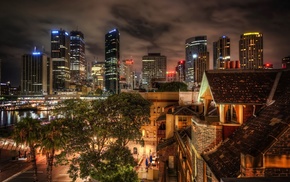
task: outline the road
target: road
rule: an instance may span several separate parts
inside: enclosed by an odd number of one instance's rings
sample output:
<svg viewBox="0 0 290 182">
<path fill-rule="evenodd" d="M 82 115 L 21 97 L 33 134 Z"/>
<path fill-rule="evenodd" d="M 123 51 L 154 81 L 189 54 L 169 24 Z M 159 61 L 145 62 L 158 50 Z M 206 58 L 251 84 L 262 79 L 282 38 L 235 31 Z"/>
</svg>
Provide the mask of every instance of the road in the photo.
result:
<svg viewBox="0 0 290 182">
<path fill-rule="evenodd" d="M 3 182 L 29 182 L 33 181 L 33 174 L 34 172 L 32 168 L 32 164 L 28 161 L 11 160 L 11 158 L 9 155 L 4 158 L 3 153 L 5 152 L 2 152 L 0 166 L 0 181 Z M 53 182 L 67 182 L 72 181 L 69 177 L 69 175 L 65 172 L 68 170 L 68 166 L 55 166 L 57 167 L 53 167 L 52 176 Z M 47 177 L 46 168 L 46 161 L 45 157 L 39 154 L 37 157 L 38 177 L 39 182 L 43 182 L 46 181 Z M 75 181 L 80 182 L 84 181 L 85 180 L 79 179 Z"/>
</svg>

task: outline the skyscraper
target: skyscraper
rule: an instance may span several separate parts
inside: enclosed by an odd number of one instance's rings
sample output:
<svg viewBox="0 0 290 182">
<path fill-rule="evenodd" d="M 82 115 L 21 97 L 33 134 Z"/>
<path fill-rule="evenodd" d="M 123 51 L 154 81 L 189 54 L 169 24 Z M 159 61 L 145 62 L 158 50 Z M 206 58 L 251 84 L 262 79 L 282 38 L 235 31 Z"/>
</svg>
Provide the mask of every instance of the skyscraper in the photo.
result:
<svg viewBox="0 0 290 182">
<path fill-rule="evenodd" d="M 105 85 L 106 91 L 108 91 L 117 94 L 120 92 L 119 79 L 119 70 L 120 50 L 120 34 L 118 30 L 119 29 L 114 29 L 110 31 L 105 35 Z"/>
<path fill-rule="evenodd" d="M 52 87 L 54 92 L 59 91 L 65 91 L 69 88 L 70 78 L 70 38 L 68 33 L 64 30 L 60 29 L 61 30 L 52 30 L 51 33 L 51 56 L 52 62 L 53 82 L 53 87 Z"/>
<path fill-rule="evenodd" d="M 194 75 L 195 81 L 198 85 L 199 84 L 201 83 L 204 71 L 208 70 L 209 68 L 209 52 L 202 52 L 200 53 L 199 53 L 195 61 L 194 66 L 194 71 L 195 69 Z"/>
<path fill-rule="evenodd" d="M 194 78 L 195 72 L 197 70 L 194 70 L 194 63 L 200 52 L 201 53 L 207 52 L 207 36 L 195 36 L 197 37 L 192 37 L 187 39 L 185 42 L 185 50 L 186 62 L 185 64 L 186 82 L 190 83 L 191 82 L 196 82 L 196 78 Z"/>
<path fill-rule="evenodd" d="M 185 81 L 185 60 L 180 60 L 179 62 L 178 60 L 178 65 L 176 67 L 176 71 L 178 75 L 178 79 L 177 80 L 181 82 Z"/>
<path fill-rule="evenodd" d="M 245 33 L 240 36 L 239 46 L 239 50 L 240 68 L 243 69 L 263 69 L 263 34 L 258 32 L 248 32 L 250 33 Z"/>
<path fill-rule="evenodd" d="M 50 74 L 49 63 L 50 59 L 47 55 L 42 53 L 35 50 L 32 54 L 26 54 L 22 56 L 22 61 L 21 82 L 21 93 L 27 95 L 46 95 L 51 93 L 51 91 L 49 87 L 51 79 L 48 77 L 52 74 Z"/>
<path fill-rule="evenodd" d="M 143 85 L 147 85 L 149 88 L 153 88 L 152 87 L 153 82 L 158 81 L 166 81 L 167 61 L 167 60 L 166 56 L 162 55 L 159 53 L 148 53 L 148 55 L 143 56 L 142 59 L 142 83 Z"/>
<path fill-rule="evenodd" d="M 221 36 L 218 41 L 214 42 L 213 43 L 213 68 L 216 69 L 225 69 L 225 65 L 227 61 L 230 61 L 230 38 L 229 38 L 226 36 Z"/>
<path fill-rule="evenodd" d="M 70 62 L 71 80 L 72 82 L 81 85 L 79 84 L 83 84 L 86 79 L 86 69 L 85 50 L 85 45 L 84 36 L 82 32 L 78 31 L 71 31 L 70 34 Z"/>
<path fill-rule="evenodd" d="M 93 62 L 91 69 L 91 75 L 94 87 L 94 89 L 99 89 L 103 90 L 104 86 L 104 78 L 105 62 L 100 62 L 97 61 Z"/>
<path fill-rule="evenodd" d="M 124 89 L 133 89 L 133 83 L 134 75 L 133 68 L 134 60 L 132 59 L 125 59 L 127 60 L 122 60 L 120 67 L 120 87 Z"/>
</svg>

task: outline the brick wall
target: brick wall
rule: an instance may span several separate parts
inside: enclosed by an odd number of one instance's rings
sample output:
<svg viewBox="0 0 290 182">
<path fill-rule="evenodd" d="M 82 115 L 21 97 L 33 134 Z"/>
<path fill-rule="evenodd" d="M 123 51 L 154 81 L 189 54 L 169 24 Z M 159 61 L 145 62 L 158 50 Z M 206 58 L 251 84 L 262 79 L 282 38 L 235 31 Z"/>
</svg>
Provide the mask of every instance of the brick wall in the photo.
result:
<svg viewBox="0 0 290 182">
<path fill-rule="evenodd" d="M 268 168 L 266 169 L 265 170 L 265 177 L 290 177 L 290 168 Z"/>
</svg>

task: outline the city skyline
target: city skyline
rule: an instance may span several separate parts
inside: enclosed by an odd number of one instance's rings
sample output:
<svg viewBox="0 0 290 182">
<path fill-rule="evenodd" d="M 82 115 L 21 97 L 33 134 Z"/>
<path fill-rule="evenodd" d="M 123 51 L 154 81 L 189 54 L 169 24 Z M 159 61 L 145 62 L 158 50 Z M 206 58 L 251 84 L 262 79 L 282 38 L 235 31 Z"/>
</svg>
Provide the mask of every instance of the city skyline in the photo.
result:
<svg viewBox="0 0 290 182">
<path fill-rule="evenodd" d="M 2 26 L 1 32 L 2 36 L 0 43 L 0 57 L 2 64 L 2 81 L 11 81 L 12 85 L 18 86 L 20 82 L 20 70 L 21 56 L 32 52 L 35 46 L 41 51 L 44 47 L 45 52 L 50 56 L 50 31 L 62 28 L 69 32 L 76 30 L 83 32 L 86 43 L 86 58 L 89 63 L 95 60 L 104 61 L 104 35 L 111 29 L 118 28 L 121 35 L 121 60 L 130 58 L 134 59 L 134 69 L 140 72 L 142 64 L 142 57 L 149 52 L 159 52 L 168 58 L 168 70 L 174 70 L 178 61 L 185 58 L 185 40 L 191 37 L 206 35 L 208 40 L 208 50 L 210 54 L 211 69 L 213 64 L 212 43 L 225 34 L 231 39 L 231 60 L 239 60 L 238 45 L 240 35 L 246 32 L 262 32 L 264 37 L 264 63 L 273 63 L 274 68 L 281 68 L 283 58 L 290 55 L 288 43 L 290 39 L 288 33 L 290 29 L 290 14 L 287 9 L 290 4 L 286 1 L 280 2 L 256 0 L 256 2 L 246 1 L 241 2 L 236 0 L 230 1 L 225 0 L 221 2 L 209 1 L 194 1 L 182 0 L 177 2 L 173 1 L 141 1 L 125 0 L 121 2 L 113 0 L 96 2 L 91 0 L 83 2 L 73 0 L 69 2 L 61 1 L 43 1 L 39 2 L 30 0 L 24 1 L 17 0 L 10 2 L 1 2 L 0 18 Z"/>
</svg>

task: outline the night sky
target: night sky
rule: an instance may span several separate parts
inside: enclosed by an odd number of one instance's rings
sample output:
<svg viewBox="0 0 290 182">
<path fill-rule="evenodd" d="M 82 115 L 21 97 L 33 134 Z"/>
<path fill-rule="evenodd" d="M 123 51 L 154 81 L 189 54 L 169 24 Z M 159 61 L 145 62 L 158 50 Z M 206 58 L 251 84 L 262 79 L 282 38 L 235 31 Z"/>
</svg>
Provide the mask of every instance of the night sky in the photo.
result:
<svg viewBox="0 0 290 182">
<path fill-rule="evenodd" d="M 212 66 L 212 42 L 216 41 L 220 36 L 225 35 L 231 38 L 231 60 L 238 60 L 238 42 L 240 35 L 246 32 L 262 32 L 264 37 L 264 63 L 273 63 L 275 68 L 281 68 L 281 61 L 283 57 L 290 55 L 290 1 L 286 0 L 195 0 L 57 0 L 0 0 L 0 18 L 1 32 L 0 47 L 0 58 L 2 62 L 2 82 L 11 81 L 12 86 L 18 86 L 20 82 L 20 64 L 22 55 L 32 52 L 35 46 L 41 51 L 43 47 L 46 53 L 50 55 L 50 30 L 63 28 L 67 31 L 78 30 L 83 32 L 85 36 L 87 61 L 104 61 L 104 39 L 106 33 L 114 28 L 118 28 L 121 35 L 121 59 L 133 58 L 135 62 L 135 70 L 140 72 L 142 56 L 150 52 L 160 52 L 168 58 L 168 70 L 173 70 L 179 60 L 185 58 L 185 40 L 193 36 L 207 35 L 208 41 L 208 50 L 210 54 L 210 60 Z"/>
</svg>

